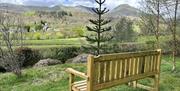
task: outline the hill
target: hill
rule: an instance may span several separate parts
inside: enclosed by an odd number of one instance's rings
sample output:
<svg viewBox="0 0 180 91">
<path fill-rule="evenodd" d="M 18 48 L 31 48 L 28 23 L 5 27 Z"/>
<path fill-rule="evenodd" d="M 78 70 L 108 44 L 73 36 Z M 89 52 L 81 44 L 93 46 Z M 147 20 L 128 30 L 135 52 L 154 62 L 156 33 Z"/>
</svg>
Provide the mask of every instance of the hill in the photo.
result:
<svg viewBox="0 0 180 91">
<path fill-rule="evenodd" d="M 122 4 L 112 10 L 109 14 L 109 15 L 113 17 L 126 16 L 138 17 L 138 14 L 140 10 L 138 10 L 138 9 L 131 6 L 127 4 Z"/>
</svg>

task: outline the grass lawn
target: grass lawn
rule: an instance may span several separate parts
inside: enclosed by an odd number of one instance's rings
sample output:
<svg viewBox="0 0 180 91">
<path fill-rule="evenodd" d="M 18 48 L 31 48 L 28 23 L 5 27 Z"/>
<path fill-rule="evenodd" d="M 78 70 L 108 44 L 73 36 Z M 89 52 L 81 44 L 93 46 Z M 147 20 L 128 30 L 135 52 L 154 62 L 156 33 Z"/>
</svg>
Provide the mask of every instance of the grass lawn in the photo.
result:
<svg viewBox="0 0 180 91">
<path fill-rule="evenodd" d="M 23 70 L 23 76 L 19 78 L 17 78 L 14 74 L 10 73 L 0 74 L 0 91 L 68 91 L 68 74 L 64 72 L 64 69 L 68 67 L 71 67 L 82 72 L 86 70 L 86 65 L 84 64 L 62 64 L 64 65 L 59 65 L 46 67 L 38 68 L 31 68 Z M 161 91 L 180 91 L 180 85 L 179 87 L 180 81 L 180 58 L 178 58 L 178 62 L 177 64 L 178 68 L 178 72 L 177 73 L 173 73 L 169 72 L 171 71 L 170 57 L 166 56 L 167 57 L 163 57 L 161 68 L 161 76 L 160 87 Z M 130 87 L 124 86 L 126 85 L 120 85 L 122 86 L 118 86 L 108 89 L 102 91 L 144 91 L 146 90 L 138 89 L 134 89 Z M 143 83 L 148 85 L 149 81 L 148 79 L 139 81 Z"/>
</svg>

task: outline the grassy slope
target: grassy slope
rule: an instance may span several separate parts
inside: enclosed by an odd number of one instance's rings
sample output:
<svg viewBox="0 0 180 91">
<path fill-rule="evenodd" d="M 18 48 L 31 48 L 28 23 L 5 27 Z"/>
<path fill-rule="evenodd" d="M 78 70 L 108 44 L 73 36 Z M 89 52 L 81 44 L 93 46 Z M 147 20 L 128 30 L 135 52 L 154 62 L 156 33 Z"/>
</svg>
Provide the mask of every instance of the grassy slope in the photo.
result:
<svg viewBox="0 0 180 91">
<path fill-rule="evenodd" d="M 32 68 L 23 70 L 23 75 L 21 78 L 17 78 L 16 76 L 11 73 L 0 74 L 0 91 L 42 91 L 68 91 L 68 73 L 67 75 L 64 71 L 65 68 L 70 67 L 74 68 L 77 70 L 81 71 L 85 71 L 86 69 L 86 65 L 84 64 L 65 64 L 63 65 L 59 65 L 46 67 L 38 68 Z M 178 64 L 177 62 L 179 72 L 173 74 L 170 72 L 171 68 L 170 61 L 170 57 L 166 57 L 168 56 L 164 57 L 162 61 L 161 74 L 161 85 L 160 87 L 161 91 L 180 91 L 180 86 L 179 88 L 180 80 L 180 58 L 178 58 Z M 126 85 L 122 85 L 120 86 L 114 87 L 110 89 L 106 89 L 105 91 L 143 91 L 145 90 L 139 89 L 134 89 L 130 87 L 124 86 Z M 145 80 L 140 81 L 145 84 L 149 83 L 149 80 L 147 79 Z"/>
</svg>

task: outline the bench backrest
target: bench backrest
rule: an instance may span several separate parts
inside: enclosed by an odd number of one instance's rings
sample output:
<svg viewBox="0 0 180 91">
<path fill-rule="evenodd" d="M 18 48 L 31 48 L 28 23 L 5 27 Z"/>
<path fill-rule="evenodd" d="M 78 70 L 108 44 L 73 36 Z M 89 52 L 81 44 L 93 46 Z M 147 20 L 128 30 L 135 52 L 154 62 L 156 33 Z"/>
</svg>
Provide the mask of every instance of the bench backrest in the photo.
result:
<svg viewBox="0 0 180 91">
<path fill-rule="evenodd" d="M 160 70 L 160 61 L 161 51 L 160 49 L 153 51 L 140 52 L 126 53 L 122 53 L 103 55 L 97 57 L 95 56 L 89 56 L 88 59 L 88 71 L 87 75 L 89 76 L 89 79 L 87 83 L 88 91 L 91 91 L 98 90 L 111 87 L 117 85 L 126 83 L 132 81 L 144 78 L 148 76 L 152 76 L 156 74 L 159 74 Z"/>
</svg>

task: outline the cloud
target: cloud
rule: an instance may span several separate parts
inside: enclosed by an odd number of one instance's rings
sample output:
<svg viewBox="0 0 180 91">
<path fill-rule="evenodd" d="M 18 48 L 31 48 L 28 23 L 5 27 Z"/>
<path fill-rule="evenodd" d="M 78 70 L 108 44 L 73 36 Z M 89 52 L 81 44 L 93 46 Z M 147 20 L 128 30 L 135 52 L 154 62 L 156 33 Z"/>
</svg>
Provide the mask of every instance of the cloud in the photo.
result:
<svg viewBox="0 0 180 91">
<path fill-rule="evenodd" d="M 82 5 L 92 7 L 97 6 L 97 5 L 94 0 L 0 0 L 0 3 L 10 3 L 14 4 L 27 5 L 42 6 L 52 6 L 60 4 L 68 5 L 69 6 L 73 6 Z M 111 9 L 121 4 L 130 4 L 132 6 L 137 6 L 138 1 L 141 1 L 139 0 L 106 0 L 105 6 Z"/>
</svg>

